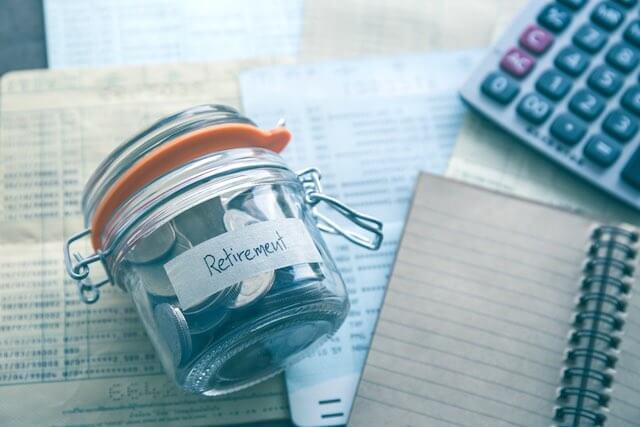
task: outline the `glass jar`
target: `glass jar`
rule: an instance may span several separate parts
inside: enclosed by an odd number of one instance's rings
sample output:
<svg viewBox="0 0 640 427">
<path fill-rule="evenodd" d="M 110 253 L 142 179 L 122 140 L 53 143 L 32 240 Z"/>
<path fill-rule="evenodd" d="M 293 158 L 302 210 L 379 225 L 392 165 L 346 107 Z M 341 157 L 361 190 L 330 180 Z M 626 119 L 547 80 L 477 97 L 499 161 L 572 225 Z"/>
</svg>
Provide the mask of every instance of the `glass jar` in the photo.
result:
<svg viewBox="0 0 640 427">
<path fill-rule="evenodd" d="M 345 286 L 319 230 L 340 234 L 357 244 L 376 250 L 381 245 L 381 222 L 358 213 L 322 192 L 318 170 L 311 169 L 295 174 L 277 153 L 287 145 L 291 133 L 282 126 L 265 132 L 230 107 L 209 105 L 196 107 L 163 119 L 117 148 L 95 171 L 83 191 L 82 206 L 87 229 L 69 238 L 65 245 L 65 261 L 68 273 L 78 284 L 82 300 L 87 303 L 97 302 L 102 285 L 115 284 L 130 294 L 167 374 L 184 390 L 207 395 L 220 395 L 237 390 L 271 377 L 318 347 L 341 326 L 350 308 Z M 90 239 L 95 253 L 85 256 L 73 249 L 81 239 Z M 95 269 L 102 264 L 102 278 Z"/>
</svg>

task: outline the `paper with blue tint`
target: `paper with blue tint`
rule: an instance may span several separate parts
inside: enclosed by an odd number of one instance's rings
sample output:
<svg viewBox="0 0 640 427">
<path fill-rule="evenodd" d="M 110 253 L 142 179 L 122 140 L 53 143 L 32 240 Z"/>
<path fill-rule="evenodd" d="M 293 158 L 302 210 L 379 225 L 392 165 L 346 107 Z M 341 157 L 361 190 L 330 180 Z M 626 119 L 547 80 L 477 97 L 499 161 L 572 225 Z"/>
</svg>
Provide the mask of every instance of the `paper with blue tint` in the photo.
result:
<svg viewBox="0 0 640 427">
<path fill-rule="evenodd" d="M 297 55 L 302 28 L 303 0 L 184 0 L 173 2 L 161 0 L 97 0 L 87 1 L 45 0 L 44 5 L 47 45 L 48 63 L 50 68 L 128 64 L 214 60 Z"/>
<path fill-rule="evenodd" d="M 322 171 L 324 190 L 361 211 L 381 218 L 385 224 L 385 241 L 380 251 L 372 252 L 358 248 L 338 237 L 328 236 L 327 241 L 349 290 L 352 309 L 347 321 L 336 336 L 315 355 L 287 370 L 287 382 L 293 420 L 299 425 L 335 425 L 346 421 L 390 270 L 418 171 L 445 172 L 465 109 L 457 97 L 457 90 L 476 60 L 480 59 L 480 53 L 466 51 L 331 62 L 311 65 L 267 67 L 243 73 L 240 80 L 244 111 L 262 127 L 272 127 L 283 116 L 295 137 L 283 155 L 294 168 L 317 167 Z"/>
</svg>

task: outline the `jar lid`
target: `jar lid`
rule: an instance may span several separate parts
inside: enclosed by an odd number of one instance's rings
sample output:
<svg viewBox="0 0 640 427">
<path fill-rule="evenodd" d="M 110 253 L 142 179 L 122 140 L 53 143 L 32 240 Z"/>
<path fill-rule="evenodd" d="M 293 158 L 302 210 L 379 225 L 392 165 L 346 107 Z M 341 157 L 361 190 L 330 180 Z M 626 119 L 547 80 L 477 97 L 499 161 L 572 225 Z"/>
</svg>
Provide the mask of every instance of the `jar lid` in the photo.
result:
<svg viewBox="0 0 640 427">
<path fill-rule="evenodd" d="M 147 149 L 130 150 L 126 155 L 122 155 L 126 147 L 122 147 L 119 157 L 111 157 L 97 170 L 111 170 L 106 179 L 93 177 L 93 186 L 87 185 L 83 199 L 86 222 L 91 224 L 91 241 L 95 251 L 102 248 L 102 232 L 105 226 L 119 206 L 135 193 L 159 177 L 193 160 L 212 153 L 228 149 L 257 147 L 279 152 L 285 148 L 291 137 L 290 133 L 286 128 L 280 127 L 267 131 L 258 128 L 234 110 L 225 107 L 220 121 L 209 120 L 206 126 L 177 135 L 169 128 L 165 128 L 164 135 L 160 132 L 154 143 L 149 144 L 149 138 L 140 138 L 136 141 L 143 146 L 146 141 Z M 210 106 L 209 113 L 220 112 L 215 106 Z M 170 138 L 166 135 L 169 130 Z"/>
</svg>

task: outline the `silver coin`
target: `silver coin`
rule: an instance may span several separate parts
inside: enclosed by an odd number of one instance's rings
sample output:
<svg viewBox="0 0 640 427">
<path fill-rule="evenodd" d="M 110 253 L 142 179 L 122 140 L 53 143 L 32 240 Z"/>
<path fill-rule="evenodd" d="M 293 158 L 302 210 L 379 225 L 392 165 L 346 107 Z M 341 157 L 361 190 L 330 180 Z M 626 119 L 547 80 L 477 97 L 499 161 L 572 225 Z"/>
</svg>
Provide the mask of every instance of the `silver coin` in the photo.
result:
<svg viewBox="0 0 640 427">
<path fill-rule="evenodd" d="M 192 247 L 189 241 L 181 233 L 174 231 L 175 236 L 175 242 L 171 251 L 161 258 L 156 260 L 157 262 L 138 265 L 134 265 L 134 270 L 139 276 L 140 280 L 146 291 L 156 297 L 167 298 L 175 298 L 175 291 L 165 270 L 163 264 L 167 261 L 179 255 Z"/>
<path fill-rule="evenodd" d="M 245 307 L 250 305 L 257 301 L 269 291 L 274 283 L 275 273 L 274 271 L 268 271 L 243 280 L 240 284 L 240 290 L 237 296 L 229 305 L 229 307 L 235 309 Z"/>
<path fill-rule="evenodd" d="M 243 211 L 236 209 L 229 209 L 224 213 L 223 220 L 224 225 L 227 231 L 231 231 L 239 229 L 252 224 L 258 223 L 260 221 L 258 219 Z"/>
<path fill-rule="evenodd" d="M 226 319 L 229 313 L 228 309 L 239 293 L 241 286 L 235 285 L 216 293 L 206 301 L 198 306 L 187 310 L 183 312 L 192 334 L 202 334 L 213 330 L 223 323 Z"/>
<path fill-rule="evenodd" d="M 175 217 L 173 221 L 177 230 L 182 233 L 190 242 L 194 246 L 199 244 L 226 231 L 223 221 L 224 210 L 220 198 L 217 197 L 200 204 L 190 209 Z"/>
<path fill-rule="evenodd" d="M 153 233 L 137 242 L 133 248 L 129 251 L 125 257 L 126 260 L 135 264 L 147 264 L 165 256 L 173 247 L 176 239 L 176 233 L 171 223 L 166 223 L 156 230 Z"/>
<path fill-rule="evenodd" d="M 268 271 L 248 278 L 237 284 L 241 287 L 237 297 L 228 306 L 235 309 L 245 307 L 257 301 L 270 290 L 274 282 L 275 275 L 275 271 Z M 230 209 L 225 212 L 224 219 L 224 224 L 228 231 L 236 230 L 245 226 L 259 222 L 256 218 L 238 209 Z"/>
<path fill-rule="evenodd" d="M 181 311 L 176 307 L 170 304 L 159 304 L 154 310 L 154 317 L 158 331 L 170 351 L 175 366 L 179 366 L 187 361 L 192 352 L 192 342 L 187 322 Z"/>
</svg>

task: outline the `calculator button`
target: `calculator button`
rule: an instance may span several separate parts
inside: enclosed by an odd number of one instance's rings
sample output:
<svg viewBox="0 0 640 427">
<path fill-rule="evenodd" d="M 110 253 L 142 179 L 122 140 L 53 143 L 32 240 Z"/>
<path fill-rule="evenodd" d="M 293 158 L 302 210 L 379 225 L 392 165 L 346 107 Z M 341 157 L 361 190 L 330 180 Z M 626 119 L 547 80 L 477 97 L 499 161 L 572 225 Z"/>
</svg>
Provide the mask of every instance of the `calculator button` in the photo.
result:
<svg viewBox="0 0 640 427">
<path fill-rule="evenodd" d="M 565 96 L 569 91 L 572 84 L 570 79 L 559 71 L 551 69 L 546 71 L 541 75 L 536 83 L 536 89 L 546 96 L 554 100 L 558 100 Z"/>
<path fill-rule="evenodd" d="M 634 20 L 629 24 L 624 33 L 624 39 L 633 44 L 638 47 L 640 47 L 640 20 Z"/>
<path fill-rule="evenodd" d="M 620 142 L 628 142 L 636 133 L 638 129 L 638 125 L 635 119 L 633 118 L 627 113 L 621 110 L 614 110 L 608 114 L 603 123 L 603 130 L 608 134 Z"/>
<path fill-rule="evenodd" d="M 568 7 L 572 9 L 577 10 L 584 6 L 586 4 L 587 0 L 559 0 L 559 2 Z"/>
<path fill-rule="evenodd" d="M 624 168 L 622 172 L 622 178 L 637 189 L 640 189 L 640 146 L 632 156 Z"/>
<path fill-rule="evenodd" d="M 637 4 L 637 0 L 615 0 L 616 2 L 625 7 L 628 8 L 635 6 Z"/>
<path fill-rule="evenodd" d="M 502 104 L 507 104 L 512 101 L 519 91 L 519 86 L 503 73 L 495 72 L 488 75 L 483 82 L 481 86 L 482 92 L 494 100 Z"/>
<path fill-rule="evenodd" d="M 518 114 L 527 120 L 535 124 L 542 124 L 549 116 L 553 109 L 551 103 L 541 96 L 535 93 L 532 93 L 525 96 L 518 105 L 517 110 Z"/>
<path fill-rule="evenodd" d="M 520 44 L 529 51 L 536 54 L 540 54 L 546 51 L 552 43 L 554 38 L 552 34 L 545 30 L 535 25 L 529 25 L 522 34 L 519 40 Z"/>
<path fill-rule="evenodd" d="M 624 94 L 621 100 L 622 106 L 629 110 L 636 115 L 640 116 L 640 85 L 634 85 L 627 89 Z"/>
<path fill-rule="evenodd" d="M 561 32 L 563 30 L 568 26 L 571 20 L 571 13 L 569 9 L 559 4 L 550 4 L 545 7 L 538 16 L 538 22 L 544 27 L 555 33 Z"/>
<path fill-rule="evenodd" d="M 593 92 L 587 89 L 581 89 L 574 94 L 569 103 L 569 109 L 576 114 L 585 120 L 591 121 L 598 117 L 605 109 L 605 101 Z"/>
<path fill-rule="evenodd" d="M 535 64 L 535 60 L 530 55 L 518 48 L 515 47 L 508 50 L 500 62 L 501 67 L 510 74 L 516 77 L 523 77 L 529 73 Z"/>
<path fill-rule="evenodd" d="M 598 4 L 591 14 L 591 19 L 594 23 L 607 30 L 614 30 L 619 26 L 624 18 L 624 14 L 622 10 L 611 2 L 605 1 Z"/>
<path fill-rule="evenodd" d="M 590 87 L 606 97 L 611 96 L 617 92 L 621 88 L 623 81 L 621 74 L 605 65 L 600 65 L 593 70 L 589 77 L 587 82 Z"/>
<path fill-rule="evenodd" d="M 621 152 L 620 147 L 615 143 L 600 135 L 596 135 L 591 137 L 585 146 L 584 151 L 585 156 L 599 165 L 606 167 L 612 165 L 618 158 Z"/>
<path fill-rule="evenodd" d="M 606 61 L 611 65 L 624 73 L 628 73 L 634 69 L 638 64 L 640 56 L 637 50 L 626 43 L 622 42 L 614 45 L 608 52 L 606 56 Z"/>
<path fill-rule="evenodd" d="M 584 136 L 587 130 L 586 125 L 573 115 L 567 113 L 558 115 L 552 123 L 550 129 L 551 134 L 561 141 L 570 145 L 574 145 L 580 141 Z"/>
<path fill-rule="evenodd" d="M 569 46 L 561 50 L 554 62 L 557 67 L 569 74 L 573 76 L 579 76 L 588 66 L 590 61 L 588 54 L 574 47 Z"/>
<path fill-rule="evenodd" d="M 585 24 L 577 30 L 572 39 L 575 45 L 591 53 L 595 53 L 601 49 L 606 44 L 608 37 L 605 31 L 591 24 Z"/>
</svg>

